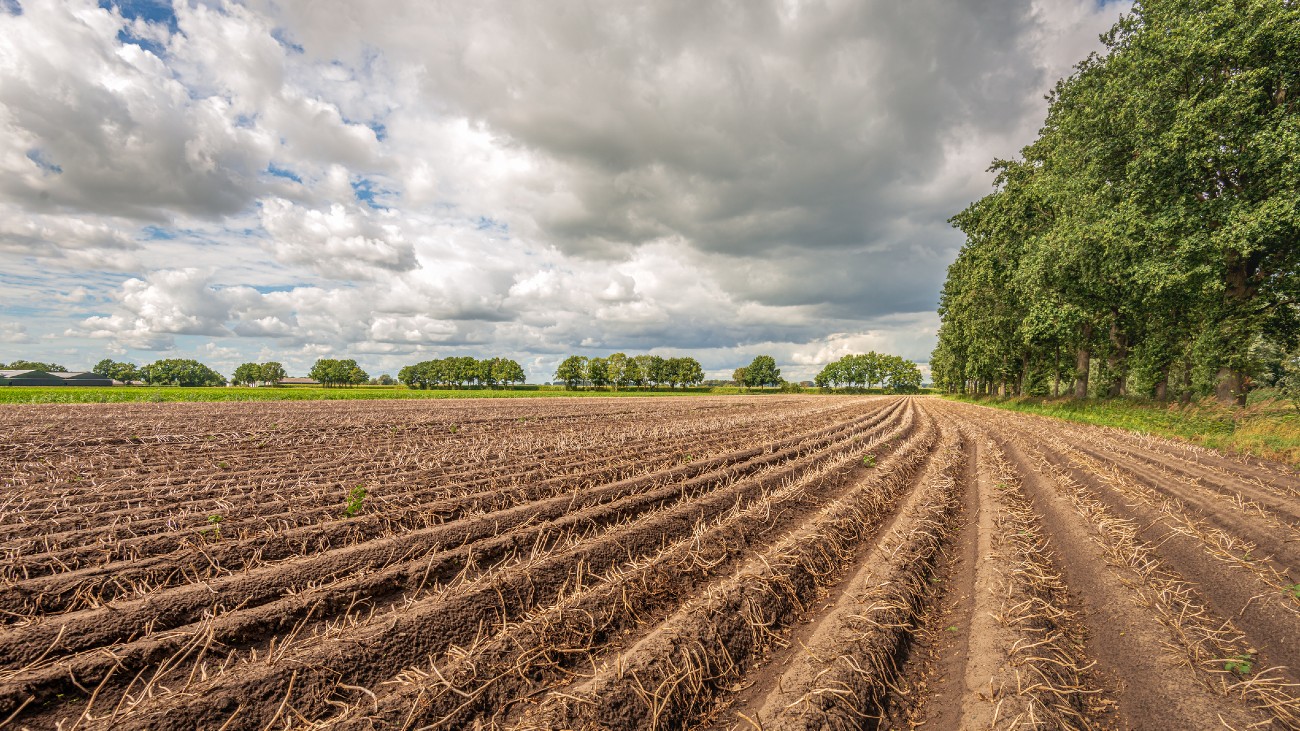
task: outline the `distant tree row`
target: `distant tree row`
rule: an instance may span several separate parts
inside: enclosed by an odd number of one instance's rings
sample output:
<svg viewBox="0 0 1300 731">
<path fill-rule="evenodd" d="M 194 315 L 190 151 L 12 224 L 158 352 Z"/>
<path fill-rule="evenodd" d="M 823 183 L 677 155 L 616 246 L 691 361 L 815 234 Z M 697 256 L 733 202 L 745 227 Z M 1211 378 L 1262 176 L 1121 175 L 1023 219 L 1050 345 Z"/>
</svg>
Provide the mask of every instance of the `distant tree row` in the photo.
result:
<svg viewBox="0 0 1300 731">
<path fill-rule="evenodd" d="M 696 359 L 688 357 L 665 358 L 653 355 L 638 355 L 632 356 L 619 352 L 606 357 L 589 358 L 577 355 L 570 356 L 560 363 L 555 373 L 555 379 L 562 382 L 569 388 L 584 386 L 623 388 L 651 386 L 667 386 L 672 387 L 696 385 L 704 381 L 704 373 L 701 365 Z"/>
<path fill-rule="evenodd" d="M 820 387 L 837 387 L 841 386 L 873 388 L 878 383 L 896 392 L 916 392 L 922 383 L 922 373 L 916 364 L 899 356 L 878 353 L 871 351 L 865 354 L 849 354 L 826 366 L 815 376 L 814 383 Z"/>
<path fill-rule="evenodd" d="M 1056 85 L 1040 135 L 1016 160 L 994 161 L 995 189 L 951 220 L 967 236 L 965 245 L 949 270 L 940 301 L 941 326 L 930 366 L 936 383 L 949 391 L 1058 394 L 1065 388 L 1078 397 L 1136 394 L 1160 399 L 1214 394 L 1223 402 L 1243 404 L 1249 389 L 1262 380 L 1261 351 L 1294 352 L 1300 332 L 1300 30 L 1300 4 L 1283 0 L 1141 0 L 1103 38 L 1108 51 L 1080 62 L 1074 74 Z"/>
<path fill-rule="evenodd" d="M 501 357 L 496 357 L 482 360 L 466 356 L 430 360 L 403 367 L 399 372 L 397 380 L 414 389 L 423 389 L 450 386 L 458 388 L 468 385 L 493 386 L 525 383 L 526 377 L 524 370 L 516 361 Z"/>
<path fill-rule="evenodd" d="M 265 384 L 276 384 L 288 375 L 280 362 L 258 363 L 250 362 L 242 364 L 236 368 L 230 381 L 236 384 L 253 385 L 258 383 Z"/>
<path fill-rule="evenodd" d="M 319 382 L 326 387 L 366 384 L 369 379 L 369 375 L 359 367 L 354 359 L 318 359 L 314 364 L 309 372 L 309 377 Z"/>
<path fill-rule="evenodd" d="M 37 370 L 49 373 L 60 372 L 68 372 L 68 369 L 58 364 L 24 360 L 16 360 L 8 364 L 0 363 L 0 370 Z"/>
<path fill-rule="evenodd" d="M 138 370 L 139 379 L 150 385 L 197 386 L 220 386 L 226 384 L 226 379 L 220 374 L 200 362 L 190 359 L 164 359 L 144 366 Z"/>
</svg>

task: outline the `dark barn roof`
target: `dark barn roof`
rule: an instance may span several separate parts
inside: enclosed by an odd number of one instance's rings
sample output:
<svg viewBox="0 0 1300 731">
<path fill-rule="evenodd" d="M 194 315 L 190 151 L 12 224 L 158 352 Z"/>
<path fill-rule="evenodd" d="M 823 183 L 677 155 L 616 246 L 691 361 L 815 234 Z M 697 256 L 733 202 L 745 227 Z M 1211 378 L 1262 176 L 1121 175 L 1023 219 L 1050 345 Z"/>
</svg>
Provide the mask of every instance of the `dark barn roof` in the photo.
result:
<svg viewBox="0 0 1300 731">
<path fill-rule="evenodd" d="M 0 386 L 113 386 L 111 379 L 90 372 L 56 373 L 49 373 L 37 370 L 0 370 Z"/>
</svg>

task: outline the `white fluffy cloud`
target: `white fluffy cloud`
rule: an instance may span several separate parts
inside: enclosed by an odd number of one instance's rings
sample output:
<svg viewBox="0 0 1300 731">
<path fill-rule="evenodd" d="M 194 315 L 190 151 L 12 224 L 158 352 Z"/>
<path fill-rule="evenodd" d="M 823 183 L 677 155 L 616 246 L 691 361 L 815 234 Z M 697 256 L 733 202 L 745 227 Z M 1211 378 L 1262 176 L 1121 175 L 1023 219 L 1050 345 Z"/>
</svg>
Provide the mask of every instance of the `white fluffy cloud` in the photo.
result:
<svg viewBox="0 0 1300 731">
<path fill-rule="evenodd" d="M 56 304 L 3 333 L 57 334 L 51 347 L 82 350 L 89 363 L 106 347 L 183 351 L 224 362 L 279 353 L 291 364 L 349 350 L 389 369 L 415 354 L 452 351 L 513 354 L 544 379 L 558 356 L 577 349 L 694 352 L 714 370 L 759 351 L 773 353 L 797 376 L 849 348 L 886 350 L 925 360 L 932 343 L 938 287 L 960 241 L 945 220 L 987 189 L 987 162 L 1029 141 L 1044 112 L 1043 93 L 1090 50 L 1124 6 L 1084 0 L 1002 0 L 970 6 L 935 0 L 707 3 L 677 2 L 386 4 L 382 12 L 347 0 L 264 0 L 102 9 L 94 0 L 53 0 L 0 7 L 0 260 L 20 282 L 0 308 L 19 308 L 19 293 L 45 292 Z"/>
</svg>

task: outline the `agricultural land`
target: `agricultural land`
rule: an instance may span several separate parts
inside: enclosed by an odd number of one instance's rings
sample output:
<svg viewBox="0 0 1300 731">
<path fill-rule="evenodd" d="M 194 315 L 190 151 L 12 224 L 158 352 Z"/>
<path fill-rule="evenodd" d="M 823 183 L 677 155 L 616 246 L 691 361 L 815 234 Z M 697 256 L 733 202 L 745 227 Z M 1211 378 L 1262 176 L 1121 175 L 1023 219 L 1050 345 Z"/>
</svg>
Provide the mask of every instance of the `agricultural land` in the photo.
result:
<svg viewBox="0 0 1300 731">
<path fill-rule="evenodd" d="M 1300 728 L 1300 482 L 1290 467 L 1173 440 L 925 396 L 774 395 L 676 398 L 439 400 L 6 406 L 0 413 L 0 643 L 0 727 L 18 729 L 553 729 L 1142 728 Z"/>
</svg>

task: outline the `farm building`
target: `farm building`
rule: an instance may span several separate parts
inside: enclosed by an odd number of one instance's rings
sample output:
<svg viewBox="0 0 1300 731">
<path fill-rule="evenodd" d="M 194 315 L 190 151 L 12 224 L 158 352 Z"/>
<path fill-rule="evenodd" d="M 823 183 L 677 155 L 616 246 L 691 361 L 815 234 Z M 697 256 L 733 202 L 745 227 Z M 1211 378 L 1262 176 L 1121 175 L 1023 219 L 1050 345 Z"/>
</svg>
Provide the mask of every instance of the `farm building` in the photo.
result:
<svg viewBox="0 0 1300 731">
<path fill-rule="evenodd" d="M 63 380 L 65 385 L 80 386 L 110 386 L 115 385 L 113 379 L 91 372 L 59 372 L 50 374 Z"/>
<path fill-rule="evenodd" d="M 317 380 L 309 377 L 288 377 L 286 378 L 282 378 L 277 382 L 281 385 L 318 385 L 321 383 Z"/>
<path fill-rule="evenodd" d="M 66 373 L 62 372 L 50 373 L 38 370 L 0 370 L 0 386 L 109 386 L 114 385 L 112 380 L 91 372 L 80 372 Z"/>
<path fill-rule="evenodd" d="M 53 386 L 66 385 L 64 380 L 44 371 L 34 370 L 0 370 L 0 385 L 7 386 Z"/>
</svg>

